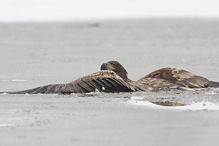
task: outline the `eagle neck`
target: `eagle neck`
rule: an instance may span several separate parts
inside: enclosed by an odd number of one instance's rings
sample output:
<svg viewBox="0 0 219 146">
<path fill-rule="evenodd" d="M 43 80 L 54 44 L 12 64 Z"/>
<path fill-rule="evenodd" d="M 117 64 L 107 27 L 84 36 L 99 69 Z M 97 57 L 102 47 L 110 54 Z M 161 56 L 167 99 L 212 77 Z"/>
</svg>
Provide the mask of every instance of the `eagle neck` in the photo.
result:
<svg viewBox="0 0 219 146">
<path fill-rule="evenodd" d="M 126 82 L 131 82 L 133 81 L 128 78 L 127 73 L 124 74 L 121 74 L 120 77 Z"/>
</svg>

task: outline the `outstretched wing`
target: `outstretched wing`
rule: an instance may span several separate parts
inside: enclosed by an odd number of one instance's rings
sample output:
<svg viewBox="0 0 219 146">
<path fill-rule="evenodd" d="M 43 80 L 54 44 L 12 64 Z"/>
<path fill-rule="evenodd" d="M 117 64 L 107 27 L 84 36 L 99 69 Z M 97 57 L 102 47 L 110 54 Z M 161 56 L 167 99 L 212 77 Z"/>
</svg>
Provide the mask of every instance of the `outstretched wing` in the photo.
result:
<svg viewBox="0 0 219 146">
<path fill-rule="evenodd" d="M 15 92 L 8 92 L 6 93 L 13 94 L 26 94 L 24 93 L 33 94 L 39 94 L 37 93 L 48 94 L 59 93 L 63 94 L 78 93 L 86 93 L 98 91 L 107 92 L 128 92 L 135 91 L 135 90 L 131 85 L 127 83 L 119 76 L 114 72 L 112 71 L 105 70 L 103 71 L 97 72 L 83 77 L 69 83 L 65 84 L 55 84 L 47 85 L 27 90 Z"/>
<path fill-rule="evenodd" d="M 169 88 L 177 88 L 181 87 L 190 88 L 201 88 L 208 87 L 210 83 L 206 78 L 199 76 L 193 74 L 187 71 L 181 69 L 173 68 L 163 68 L 153 72 L 138 80 L 137 82 L 142 83 L 146 83 L 150 84 L 151 87 L 155 86 L 158 88 L 156 89 Z"/>
</svg>

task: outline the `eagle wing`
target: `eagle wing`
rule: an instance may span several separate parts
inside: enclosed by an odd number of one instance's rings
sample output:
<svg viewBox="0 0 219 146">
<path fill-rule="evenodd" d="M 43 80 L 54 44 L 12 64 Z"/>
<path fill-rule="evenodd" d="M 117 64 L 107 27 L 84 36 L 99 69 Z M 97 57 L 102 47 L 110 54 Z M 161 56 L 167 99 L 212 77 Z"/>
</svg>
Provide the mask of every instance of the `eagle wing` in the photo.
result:
<svg viewBox="0 0 219 146">
<path fill-rule="evenodd" d="M 180 87 L 189 88 L 204 88 L 209 86 L 210 82 L 209 80 L 203 77 L 195 75 L 187 71 L 181 69 L 173 68 L 163 68 L 158 70 L 157 70 L 145 76 L 137 81 L 140 84 L 146 84 L 150 86 L 153 90 L 168 88 L 182 88 Z"/>
<path fill-rule="evenodd" d="M 15 92 L 8 92 L 6 93 L 17 94 L 26 94 L 24 93 L 33 94 L 39 94 L 37 93 L 45 94 L 49 94 L 58 93 L 62 94 L 79 93 L 86 93 L 98 91 L 107 92 L 128 92 L 135 91 L 134 87 L 127 83 L 119 76 L 114 72 L 112 71 L 105 70 L 103 71 L 97 72 L 80 78 L 76 80 L 66 84 L 55 84 L 47 85 L 27 90 Z"/>
</svg>

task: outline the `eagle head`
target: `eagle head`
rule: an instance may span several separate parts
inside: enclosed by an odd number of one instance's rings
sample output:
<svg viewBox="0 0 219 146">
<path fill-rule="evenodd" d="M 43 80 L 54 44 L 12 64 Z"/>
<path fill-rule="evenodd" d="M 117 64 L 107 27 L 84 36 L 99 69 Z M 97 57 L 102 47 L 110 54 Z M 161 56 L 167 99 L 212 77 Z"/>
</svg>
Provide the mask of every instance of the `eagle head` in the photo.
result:
<svg viewBox="0 0 219 146">
<path fill-rule="evenodd" d="M 129 79 L 127 77 L 127 72 L 123 66 L 117 61 L 110 61 L 106 63 L 103 63 L 101 66 L 101 70 L 109 70 L 113 71 L 125 80 Z"/>
</svg>

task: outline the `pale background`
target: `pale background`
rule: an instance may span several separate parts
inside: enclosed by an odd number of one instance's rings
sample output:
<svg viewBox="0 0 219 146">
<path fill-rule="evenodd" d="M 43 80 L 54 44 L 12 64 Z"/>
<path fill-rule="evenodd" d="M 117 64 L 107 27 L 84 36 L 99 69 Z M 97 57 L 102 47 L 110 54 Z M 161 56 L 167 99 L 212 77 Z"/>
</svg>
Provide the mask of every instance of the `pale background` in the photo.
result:
<svg viewBox="0 0 219 146">
<path fill-rule="evenodd" d="M 0 21 L 66 21 L 66 20 L 70 21 L 81 20 L 79 21 L 94 19 L 119 19 L 134 18 L 157 17 L 219 17 L 219 0 L 156 0 L 150 1 L 152 0 L 0 0 Z"/>
<path fill-rule="evenodd" d="M 47 84 L 66 83 L 83 76 L 100 70 L 101 63 L 111 60 L 119 60 L 127 70 L 131 79 L 136 80 L 157 69 L 164 67 L 174 67 L 181 68 L 215 81 L 219 81 L 219 48 L 219 11 L 218 6 L 219 0 L 129 0 L 36 0 L 0 0 L 0 80 L 0 91 L 16 91 L 28 89 Z M 0 145 L 5 146 L 58 146 L 62 145 L 69 146 L 82 146 L 86 145 L 93 146 L 131 146 L 135 145 L 142 146 L 148 145 L 153 146 L 218 146 L 219 124 L 219 89 L 211 89 L 200 92 L 188 92 L 130 93 L 106 94 L 98 93 L 83 95 L 79 94 L 65 95 L 18 95 L 0 94 Z M 177 109 L 181 107 L 160 107 L 155 105 L 151 106 L 150 101 L 169 101 L 187 104 L 191 108 Z M 16 21 L 28 23 L 13 23 Z M 65 22 L 52 22 L 54 21 L 67 21 Z M 114 18 L 118 21 L 110 21 Z"/>
</svg>

